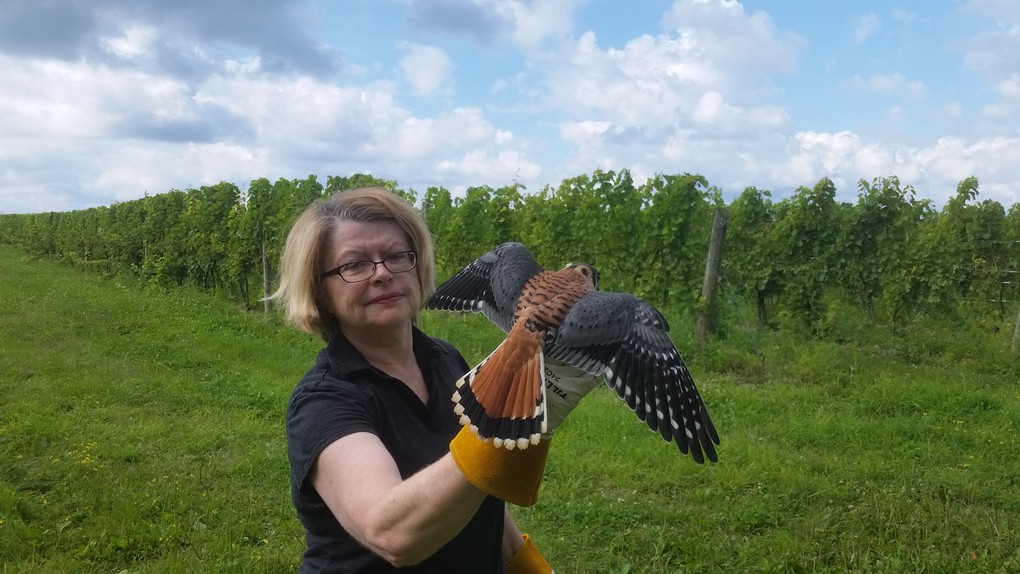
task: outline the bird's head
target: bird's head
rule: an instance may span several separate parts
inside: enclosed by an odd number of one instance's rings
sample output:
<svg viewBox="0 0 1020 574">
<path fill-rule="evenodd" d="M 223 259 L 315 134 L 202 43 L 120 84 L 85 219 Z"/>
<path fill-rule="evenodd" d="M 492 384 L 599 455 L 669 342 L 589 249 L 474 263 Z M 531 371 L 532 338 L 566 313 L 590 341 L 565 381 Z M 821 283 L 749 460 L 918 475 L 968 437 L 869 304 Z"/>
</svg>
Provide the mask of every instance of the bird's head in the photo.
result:
<svg viewBox="0 0 1020 574">
<path fill-rule="evenodd" d="M 580 275 L 589 279 L 593 290 L 597 291 L 599 288 L 599 273 L 596 268 L 589 264 L 583 263 L 572 263 L 565 266 L 564 269 L 572 269 Z"/>
</svg>

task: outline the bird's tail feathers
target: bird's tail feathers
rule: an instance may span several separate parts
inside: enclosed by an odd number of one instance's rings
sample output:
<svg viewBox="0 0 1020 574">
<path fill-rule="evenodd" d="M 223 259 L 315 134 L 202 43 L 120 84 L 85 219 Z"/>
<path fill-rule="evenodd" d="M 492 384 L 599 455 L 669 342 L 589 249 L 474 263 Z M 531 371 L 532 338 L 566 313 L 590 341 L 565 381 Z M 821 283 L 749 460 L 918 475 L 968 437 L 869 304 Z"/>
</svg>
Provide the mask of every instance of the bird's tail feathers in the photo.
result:
<svg viewBox="0 0 1020 574">
<path fill-rule="evenodd" d="M 544 355 L 540 345 L 523 344 L 508 338 L 487 357 L 461 377 L 456 383 L 457 389 L 453 396 L 455 414 L 459 416 L 461 425 L 469 426 L 483 439 L 492 441 L 495 446 L 512 450 L 516 448 L 523 449 L 539 441 L 542 433 L 546 431 L 546 421 L 544 373 Z"/>
</svg>

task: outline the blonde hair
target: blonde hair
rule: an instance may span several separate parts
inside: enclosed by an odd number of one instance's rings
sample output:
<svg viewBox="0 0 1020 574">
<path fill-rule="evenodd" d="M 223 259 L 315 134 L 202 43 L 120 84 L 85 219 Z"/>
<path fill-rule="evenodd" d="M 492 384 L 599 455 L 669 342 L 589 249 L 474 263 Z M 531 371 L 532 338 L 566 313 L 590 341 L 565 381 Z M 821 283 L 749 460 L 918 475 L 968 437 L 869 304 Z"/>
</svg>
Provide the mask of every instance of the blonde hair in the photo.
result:
<svg viewBox="0 0 1020 574">
<path fill-rule="evenodd" d="M 294 223 L 287 237 L 281 261 L 279 289 L 267 299 L 282 302 L 287 321 L 308 333 L 318 335 L 327 341 L 340 324 L 324 304 L 321 257 L 338 224 L 343 221 L 372 222 L 396 222 L 407 235 L 410 248 L 418 253 L 418 262 L 415 269 L 422 294 L 420 310 L 435 291 L 435 269 L 433 243 L 426 224 L 414 207 L 393 193 L 382 188 L 370 187 L 337 192 L 328 198 L 311 203 Z"/>
</svg>

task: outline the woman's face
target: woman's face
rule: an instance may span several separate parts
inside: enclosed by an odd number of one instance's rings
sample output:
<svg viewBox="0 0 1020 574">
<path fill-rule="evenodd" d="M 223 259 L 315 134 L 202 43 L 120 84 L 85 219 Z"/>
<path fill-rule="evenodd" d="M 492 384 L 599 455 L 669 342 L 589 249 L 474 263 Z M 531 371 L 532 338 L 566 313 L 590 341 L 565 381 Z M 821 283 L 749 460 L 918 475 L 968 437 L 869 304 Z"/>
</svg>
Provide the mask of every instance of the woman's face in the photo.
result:
<svg viewBox="0 0 1020 574">
<path fill-rule="evenodd" d="M 401 273 L 392 273 L 382 264 L 378 264 L 372 276 L 365 281 L 350 284 L 336 274 L 322 278 L 327 307 L 339 320 L 341 331 L 347 334 L 355 333 L 362 336 L 375 331 L 380 333 L 397 328 L 407 328 L 421 305 L 421 292 L 416 269 Z M 356 260 L 380 261 L 393 254 L 412 249 L 403 230 L 396 222 L 370 222 L 342 221 L 336 228 L 324 252 L 321 269 L 329 270 Z"/>
</svg>

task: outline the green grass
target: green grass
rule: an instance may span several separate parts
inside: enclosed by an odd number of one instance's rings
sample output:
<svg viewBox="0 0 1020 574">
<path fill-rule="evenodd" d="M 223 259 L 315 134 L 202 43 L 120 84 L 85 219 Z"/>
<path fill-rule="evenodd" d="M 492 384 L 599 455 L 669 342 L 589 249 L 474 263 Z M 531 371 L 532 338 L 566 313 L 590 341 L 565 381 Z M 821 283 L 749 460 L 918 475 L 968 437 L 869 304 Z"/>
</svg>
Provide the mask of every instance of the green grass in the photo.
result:
<svg viewBox="0 0 1020 574">
<path fill-rule="evenodd" d="M 1008 331 L 921 322 L 899 337 L 878 328 L 844 326 L 837 343 L 742 328 L 700 350 L 689 341 L 689 319 L 669 317 L 723 439 L 719 465 L 698 466 L 646 429 L 611 391 L 602 387 L 585 400 L 557 433 L 539 503 L 514 513 L 559 572 L 655 574 L 769 572 L 1020 572 L 1020 360 L 1008 354 Z M 289 501 L 283 417 L 289 391 L 310 363 L 321 343 L 261 315 L 244 313 L 212 296 L 183 290 L 155 291 L 24 256 L 0 245 L 0 573 L 294 572 L 303 547 L 303 535 Z M 484 318 L 425 313 L 420 324 L 429 332 L 453 341 L 473 361 L 486 354 L 502 337 Z"/>
<path fill-rule="evenodd" d="M 260 318 L 242 315 L 211 297 L 184 292 L 148 293 L 55 264 L 27 261 L 6 248 L 0 248 L 0 572 L 283 572 L 295 569 L 304 537 L 290 506 L 282 419 L 289 390 L 311 359 L 318 343 Z"/>
</svg>

